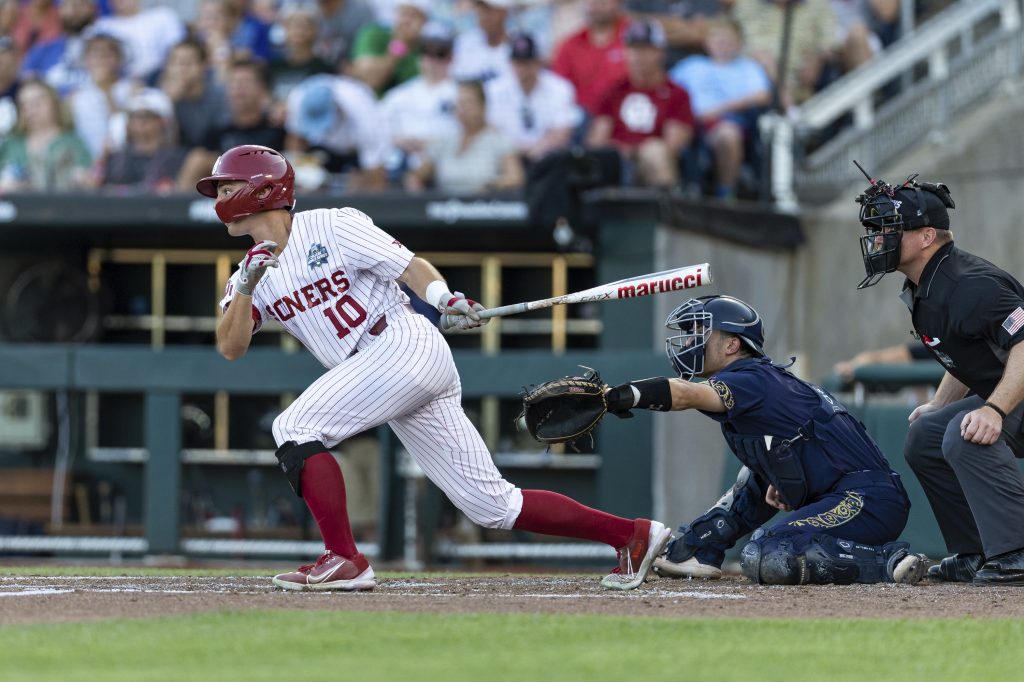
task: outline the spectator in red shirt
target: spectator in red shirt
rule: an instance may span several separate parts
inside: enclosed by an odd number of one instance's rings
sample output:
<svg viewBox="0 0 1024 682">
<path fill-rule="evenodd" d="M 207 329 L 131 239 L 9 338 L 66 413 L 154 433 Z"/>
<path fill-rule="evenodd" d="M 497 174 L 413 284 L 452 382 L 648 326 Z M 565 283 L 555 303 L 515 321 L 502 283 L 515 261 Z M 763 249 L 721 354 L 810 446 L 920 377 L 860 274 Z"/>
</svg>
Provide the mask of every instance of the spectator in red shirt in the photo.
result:
<svg viewBox="0 0 1024 682">
<path fill-rule="evenodd" d="M 694 119 L 687 92 L 667 79 L 664 64 L 665 35 L 659 23 L 643 21 L 631 24 L 626 33 L 627 75 L 609 88 L 595 112 L 596 118 L 589 133 L 587 142 L 590 147 L 616 147 L 626 164 L 627 171 L 635 169 L 635 178 L 641 185 L 667 188 L 679 185 L 679 156 L 689 145 L 693 137 Z"/>
<path fill-rule="evenodd" d="M 603 93 L 613 84 L 626 75 L 623 35 L 630 23 L 622 9 L 620 0 L 587 0 L 586 7 L 587 24 L 585 28 L 567 38 L 558 46 L 552 65 L 552 70 L 572 83 L 576 90 L 578 104 L 591 116 L 595 113 Z"/>
</svg>

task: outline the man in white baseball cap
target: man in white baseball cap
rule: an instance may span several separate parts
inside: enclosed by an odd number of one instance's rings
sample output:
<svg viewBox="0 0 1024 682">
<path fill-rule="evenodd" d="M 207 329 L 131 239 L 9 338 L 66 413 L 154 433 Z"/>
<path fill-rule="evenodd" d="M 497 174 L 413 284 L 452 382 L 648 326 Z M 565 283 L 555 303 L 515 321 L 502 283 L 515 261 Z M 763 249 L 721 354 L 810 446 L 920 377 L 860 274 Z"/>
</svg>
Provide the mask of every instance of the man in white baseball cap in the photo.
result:
<svg viewBox="0 0 1024 682">
<path fill-rule="evenodd" d="M 475 80 L 486 81 L 511 73 L 510 48 L 506 26 L 510 7 L 514 4 L 511 0 L 476 0 L 475 5 L 477 28 L 460 34 L 455 41 L 452 74 L 456 80 Z"/>
</svg>

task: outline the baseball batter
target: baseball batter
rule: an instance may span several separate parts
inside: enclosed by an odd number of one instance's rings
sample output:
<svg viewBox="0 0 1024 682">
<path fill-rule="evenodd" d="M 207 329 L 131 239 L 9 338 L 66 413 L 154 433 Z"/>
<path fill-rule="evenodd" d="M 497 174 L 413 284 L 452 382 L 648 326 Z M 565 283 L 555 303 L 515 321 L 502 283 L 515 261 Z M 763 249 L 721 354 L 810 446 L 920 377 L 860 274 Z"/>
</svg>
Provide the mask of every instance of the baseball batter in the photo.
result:
<svg viewBox="0 0 1024 682">
<path fill-rule="evenodd" d="M 412 310 L 399 282 L 440 311 L 443 323 L 462 330 L 483 326 L 479 304 L 451 290 L 436 269 L 376 226 L 366 214 L 352 208 L 322 209 L 294 213 L 294 171 L 284 156 L 270 148 L 246 144 L 223 153 L 210 176 L 197 183 L 199 193 L 216 199 L 216 212 L 232 236 L 250 236 L 255 243 L 227 283 L 217 335 L 218 351 L 231 361 L 245 355 L 253 335 L 268 318 L 274 318 L 328 369 L 273 422 L 277 458 L 292 488 L 306 502 L 322 534 L 326 550 L 315 563 L 273 578 L 274 585 L 288 590 L 363 590 L 375 587 L 374 571 L 354 543 L 347 514 L 344 477 L 329 449 L 350 437 L 387 422 L 425 473 L 465 515 L 483 527 L 521 530 L 604 542 L 618 550 L 619 566 L 600 583 L 608 589 L 631 590 L 643 582 L 654 558 L 663 550 L 672 532 L 661 523 L 644 519 L 625 519 L 592 509 L 555 492 L 519 489 L 500 475 L 484 442 L 461 408 L 461 384 L 449 347 L 435 326 Z"/>
</svg>

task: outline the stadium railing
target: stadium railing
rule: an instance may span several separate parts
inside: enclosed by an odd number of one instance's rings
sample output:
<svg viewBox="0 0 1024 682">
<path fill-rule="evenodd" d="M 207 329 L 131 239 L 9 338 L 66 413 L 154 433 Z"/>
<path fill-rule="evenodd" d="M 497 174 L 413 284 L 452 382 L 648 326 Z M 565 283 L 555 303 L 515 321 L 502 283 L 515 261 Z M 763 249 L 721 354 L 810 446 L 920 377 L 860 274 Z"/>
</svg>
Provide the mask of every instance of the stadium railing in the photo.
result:
<svg viewBox="0 0 1024 682">
<path fill-rule="evenodd" d="M 836 81 L 798 108 L 792 116 L 768 114 L 761 121 L 770 139 L 772 195 L 778 209 L 795 210 L 799 202 L 825 202 L 846 184 L 864 179 L 850 161 L 856 158 L 870 173 L 885 166 L 933 131 L 940 130 L 986 98 L 1000 93 L 1000 84 L 1024 74 L 1024 34 L 1021 30 L 1021 0 L 972 0 L 958 2 L 915 29 L 866 64 Z M 808 149 L 818 135 L 852 118 L 852 123 L 812 152 Z"/>
</svg>

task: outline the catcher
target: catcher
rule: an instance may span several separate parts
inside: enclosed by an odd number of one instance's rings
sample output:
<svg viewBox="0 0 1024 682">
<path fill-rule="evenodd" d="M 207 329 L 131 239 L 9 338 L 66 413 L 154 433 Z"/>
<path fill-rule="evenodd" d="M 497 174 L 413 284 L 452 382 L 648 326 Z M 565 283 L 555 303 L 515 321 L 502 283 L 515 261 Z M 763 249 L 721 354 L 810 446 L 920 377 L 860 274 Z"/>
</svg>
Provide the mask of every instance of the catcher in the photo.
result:
<svg viewBox="0 0 1024 682">
<path fill-rule="evenodd" d="M 586 387 L 587 382 L 600 384 L 596 373 L 571 379 L 578 391 L 566 391 L 565 380 L 542 386 L 524 397 L 526 426 L 547 442 L 577 439 L 594 427 L 606 411 L 624 416 L 633 408 L 663 411 L 696 409 L 720 423 L 727 444 L 743 464 L 735 484 L 705 514 L 679 528 L 665 555 L 654 561 L 655 570 L 665 577 L 720 578 L 725 551 L 753 530 L 754 534 L 741 551 L 741 570 L 750 580 L 765 584 L 917 583 L 925 573 L 927 557 L 910 552 L 908 543 L 896 541 L 907 521 L 910 503 L 899 477 L 858 421 L 827 391 L 800 379 L 765 356 L 762 322 L 757 312 L 743 301 L 727 296 L 707 296 L 686 301 L 671 312 L 665 324 L 673 332 L 665 342 L 668 357 L 681 378 L 654 378 L 634 381 L 601 391 Z M 794 513 L 769 524 L 779 510 Z"/>
</svg>

